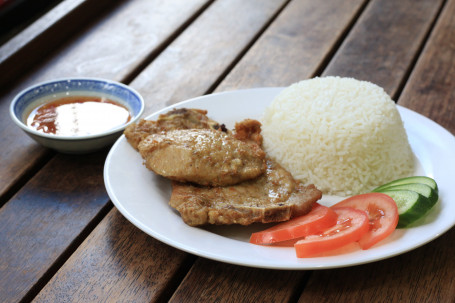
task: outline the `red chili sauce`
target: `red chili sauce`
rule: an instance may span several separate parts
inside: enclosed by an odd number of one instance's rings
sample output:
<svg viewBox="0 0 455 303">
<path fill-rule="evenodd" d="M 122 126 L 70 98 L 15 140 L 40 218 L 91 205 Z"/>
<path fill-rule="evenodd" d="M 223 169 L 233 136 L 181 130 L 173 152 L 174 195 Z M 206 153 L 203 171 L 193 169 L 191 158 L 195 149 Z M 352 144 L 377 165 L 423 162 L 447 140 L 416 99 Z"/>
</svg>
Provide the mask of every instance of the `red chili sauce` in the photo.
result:
<svg viewBox="0 0 455 303">
<path fill-rule="evenodd" d="M 111 100 L 102 97 L 82 96 L 67 96 L 39 106 L 33 109 L 27 119 L 27 125 L 43 133 L 67 136 L 78 136 L 89 135 L 104 132 L 126 123 L 130 121 L 131 117 L 130 113 L 127 108 Z"/>
</svg>

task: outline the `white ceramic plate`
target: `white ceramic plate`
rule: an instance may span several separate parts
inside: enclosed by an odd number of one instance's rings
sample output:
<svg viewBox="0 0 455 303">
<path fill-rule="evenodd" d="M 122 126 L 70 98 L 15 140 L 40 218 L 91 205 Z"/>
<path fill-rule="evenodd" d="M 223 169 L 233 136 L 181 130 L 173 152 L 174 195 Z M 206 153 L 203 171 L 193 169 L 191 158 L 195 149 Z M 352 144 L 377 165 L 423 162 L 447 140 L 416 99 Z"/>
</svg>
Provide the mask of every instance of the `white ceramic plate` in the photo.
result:
<svg viewBox="0 0 455 303">
<path fill-rule="evenodd" d="M 425 244 L 441 235 L 455 224 L 455 200 L 451 172 L 455 171 L 455 137 L 436 123 L 421 115 L 402 107 L 398 107 L 404 123 L 413 150 L 418 159 L 419 164 L 416 174 L 430 176 L 437 181 L 440 192 L 440 201 L 420 223 L 413 228 L 396 230 L 389 238 L 368 250 L 351 249 L 343 252 L 322 257 L 300 259 L 296 258 L 293 248 L 282 247 L 267 247 L 249 244 L 248 240 L 251 232 L 263 229 L 263 225 L 243 226 L 216 226 L 204 228 L 188 227 L 181 219 L 178 213 L 168 206 L 171 190 L 170 182 L 150 172 L 143 166 L 141 157 L 127 142 L 124 136 L 120 137 L 111 150 L 106 160 L 104 171 L 105 184 L 110 198 L 121 213 L 136 226 L 153 237 L 169 245 L 190 253 L 207 258 L 229 263 L 254 267 L 281 269 L 317 269 L 343 267 L 367 263 L 391 257 L 408 251 Z M 158 114 L 166 112 L 173 108 L 184 107 L 206 109 L 210 117 L 233 128 L 235 122 L 248 118 L 260 118 L 264 109 L 283 88 L 258 88 L 203 96 L 180 103 L 151 115 L 148 119 L 156 119 Z M 340 199 L 336 197 L 323 197 L 321 204 L 329 205 Z"/>
</svg>

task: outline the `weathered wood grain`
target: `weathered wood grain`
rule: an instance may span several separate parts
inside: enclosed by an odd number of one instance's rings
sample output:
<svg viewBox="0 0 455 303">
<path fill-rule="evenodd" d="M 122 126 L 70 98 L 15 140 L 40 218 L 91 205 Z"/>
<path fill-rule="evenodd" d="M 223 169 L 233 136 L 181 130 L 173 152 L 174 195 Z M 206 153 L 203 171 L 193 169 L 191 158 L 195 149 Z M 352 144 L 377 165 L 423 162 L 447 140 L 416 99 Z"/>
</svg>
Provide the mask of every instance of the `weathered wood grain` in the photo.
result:
<svg viewBox="0 0 455 303">
<path fill-rule="evenodd" d="M 41 64 L 24 76 L 17 84 L 5 87 L 0 92 L 0 124 L 0 137 L 3 143 L 0 153 L 0 204 L 4 194 L 9 191 L 24 175 L 33 170 L 34 166 L 48 155 L 48 151 L 37 144 L 24 134 L 12 121 L 9 117 L 9 106 L 11 101 L 17 93 L 26 87 L 39 82 L 55 78 L 74 76 L 85 77 L 98 77 L 122 81 L 148 58 L 150 54 L 159 49 L 189 20 L 201 9 L 205 7 L 207 1 L 201 0 L 181 1 L 183 0 L 161 1 L 134 0 L 126 2 L 89 23 L 89 27 L 82 28 L 80 33 L 74 37 L 63 47 L 57 50 L 47 49 L 50 53 L 48 57 L 43 57 Z"/>
<path fill-rule="evenodd" d="M 401 87 L 402 83 L 406 80 L 408 71 L 412 68 L 414 61 L 420 50 L 441 6 L 444 1 L 412 0 L 397 1 L 391 0 L 382 0 L 371 2 L 348 35 L 330 63 L 324 71 L 323 76 L 332 75 L 336 76 L 351 77 L 372 82 L 384 88 L 387 93 L 394 98 Z"/>
<path fill-rule="evenodd" d="M 28 69 L 35 63 L 40 61 L 50 50 L 59 46 L 66 40 L 66 37 L 86 26 L 94 17 L 103 13 L 103 10 L 110 9 L 113 5 L 117 5 L 119 1 L 97 0 L 67 0 L 62 2 L 0 47 L 0 86 L 10 83 L 19 75 Z"/>
<path fill-rule="evenodd" d="M 361 0 L 352 1 L 346 0 L 332 2 L 328 1 L 318 1 L 304 0 L 302 1 L 292 1 L 261 37 L 250 49 L 216 89 L 218 91 L 237 89 L 243 88 L 288 86 L 293 83 L 313 76 L 330 56 L 334 49 L 344 36 L 345 31 L 349 29 L 351 23 L 355 22 L 357 14 L 361 11 L 366 2 Z"/>
<path fill-rule="evenodd" d="M 216 2 L 208 9 L 172 43 L 131 83 L 147 100 L 146 115 L 180 101 L 205 94 L 223 75 L 249 45 L 274 14 L 278 12 L 285 1 L 269 0 L 265 1 L 257 0 L 246 1 L 238 0 L 221 0 Z"/>
<path fill-rule="evenodd" d="M 49 283 L 50 287 L 46 287 L 32 302 L 164 302 L 170 296 L 169 292 L 173 290 L 174 284 L 179 282 L 188 269 L 186 260 L 192 256 L 166 245 L 145 234 L 130 223 L 115 209 L 102 221 L 93 233 L 81 245 L 77 253 L 66 262 L 64 266 L 74 269 L 70 271 L 62 270 L 55 275 Z"/>
<path fill-rule="evenodd" d="M 300 286 L 305 283 L 305 279 L 308 273 L 303 271 L 282 271 L 262 269 L 249 269 L 239 266 L 225 264 L 200 258 L 194 265 L 181 285 L 170 300 L 169 302 L 291 302 L 295 300 Z"/>
<path fill-rule="evenodd" d="M 418 112 L 435 121 L 447 129 L 453 134 L 455 134 L 455 36 L 455 0 L 448 1 L 415 67 L 398 101 L 399 104 Z"/>
<path fill-rule="evenodd" d="M 39 282 L 50 268 L 59 262 L 58 260 L 67 249 L 76 243 L 81 234 L 107 205 L 108 198 L 105 190 L 102 176 L 103 162 L 107 152 L 103 152 L 82 157 L 59 155 L 41 170 L 12 200 L 0 209 L 0 295 L 2 302 L 16 302 L 20 300 L 36 287 L 39 287 Z"/>
</svg>

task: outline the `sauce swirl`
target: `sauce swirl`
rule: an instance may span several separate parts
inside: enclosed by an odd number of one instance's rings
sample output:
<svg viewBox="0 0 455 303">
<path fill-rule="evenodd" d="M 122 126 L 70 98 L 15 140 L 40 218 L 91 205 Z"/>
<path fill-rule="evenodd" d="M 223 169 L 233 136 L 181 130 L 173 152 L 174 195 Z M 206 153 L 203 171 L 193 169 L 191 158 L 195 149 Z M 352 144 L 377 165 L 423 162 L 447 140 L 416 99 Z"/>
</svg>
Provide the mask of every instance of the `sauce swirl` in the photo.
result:
<svg viewBox="0 0 455 303">
<path fill-rule="evenodd" d="M 130 121 L 131 117 L 130 113 L 127 108 L 114 101 L 103 97 L 83 96 L 68 96 L 41 105 L 33 109 L 27 118 L 27 125 L 43 133 L 65 136 L 79 136 L 95 134 L 107 131 Z"/>
</svg>

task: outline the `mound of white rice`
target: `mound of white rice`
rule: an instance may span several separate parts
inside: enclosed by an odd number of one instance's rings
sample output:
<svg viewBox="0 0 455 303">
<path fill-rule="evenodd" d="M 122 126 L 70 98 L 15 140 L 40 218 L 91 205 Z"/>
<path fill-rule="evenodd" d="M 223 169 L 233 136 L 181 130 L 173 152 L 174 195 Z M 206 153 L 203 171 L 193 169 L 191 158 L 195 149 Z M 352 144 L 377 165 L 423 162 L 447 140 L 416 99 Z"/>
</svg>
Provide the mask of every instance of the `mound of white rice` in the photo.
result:
<svg viewBox="0 0 455 303">
<path fill-rule="evenodd" d="M 262 133 L 264 137 L 264 148 L 269 155 L 292 173 L 294 177 L 307 184 L 314 183 L 323 193 L 346 196 L 370 191 L 375 187 L 392 180 L 410 175 L 414 169 L 414 159 L 400 115 L 395 104 L 382 88 L 369 82 L 356 80 L 351 78 L 326 77 L 300 81 L 283 90 L 266 109 L 262 121 Z"/>
</svg>

